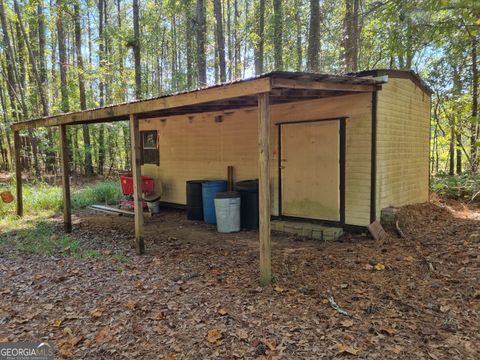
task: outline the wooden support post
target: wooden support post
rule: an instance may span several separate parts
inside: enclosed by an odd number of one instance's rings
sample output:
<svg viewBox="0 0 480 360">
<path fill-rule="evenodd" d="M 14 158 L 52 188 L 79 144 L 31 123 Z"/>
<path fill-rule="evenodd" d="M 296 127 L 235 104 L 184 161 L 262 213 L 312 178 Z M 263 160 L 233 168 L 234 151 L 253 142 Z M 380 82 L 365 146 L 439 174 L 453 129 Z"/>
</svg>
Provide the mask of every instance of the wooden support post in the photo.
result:
<svg viewBox="0 0 480 360">
<path fill-rule="evenodd" d="M 269 164 L 270 142 L 270 138 L 269 134 L 270 130 L 269 99 L 269 93 L 263 93 L 258 95 L 258 133 L 259 155 L 259 230 L 260 252 L 260 284 L 263 286 L 270 284 L 272 276 L 271 271 L 271 252 L 270 229 L 270 169 Z"/>
<path fill-rule="evenodd" d="M 135 228 L 136 248 L 139 255 L 143 254 L 145 250 L 143 235 L 143 206 L 142 191 L 141 168 L 141 154 L 139 124 L 138 117 L 134 114 L 130 114 L 130 128 L 131 146 L 132 162 L 131 160 L 132 168 L 133 183 L 134 193 L 134 206 Z"/>
<path fill-rule="evenodd" d="M 72 230 L 71 211 L 70 185 L 69 160 L 69 154 L 67 136 L 67 129 L 66 125 L 60 125 L 60 150 L 61 160 L 62 176 L 63 198 L 64 227 L 65 232 L 69 234 Z"/>
<path fill-rule="evenodd" d="M 20 136 L 18 131 L 14 131 L 14 145 L 15 163 L 16 183 L 17 201 L 17 205 L 16 209 L 17 211 L 17 215 L 21 217 L 23 216 L 23 199 L 22 192 L 23 194 L 22 181 L 22 174 L 21 157 L 20 153 L 21 147 Z"/>
</svg>

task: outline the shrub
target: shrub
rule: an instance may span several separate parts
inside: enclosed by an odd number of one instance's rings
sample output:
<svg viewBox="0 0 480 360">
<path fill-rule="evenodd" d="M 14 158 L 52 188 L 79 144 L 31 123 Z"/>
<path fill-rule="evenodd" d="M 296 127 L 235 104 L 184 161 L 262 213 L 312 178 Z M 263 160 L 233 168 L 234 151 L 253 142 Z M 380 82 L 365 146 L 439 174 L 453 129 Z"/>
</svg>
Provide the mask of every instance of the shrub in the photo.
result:
<svg viewBox="0 0 480 360">
<path fill-rule="evenodd" d="M 431 191 L 435 192 L 443 197 L 457 199 L 470 200 L 477 194 L 480 189 L 480 180 L 479 176 L 466 171 L 465 173 L 458 175 L 449 175 L 445 173 L 439 173 L 432 176 L 431 181 Z"/>
</svg>

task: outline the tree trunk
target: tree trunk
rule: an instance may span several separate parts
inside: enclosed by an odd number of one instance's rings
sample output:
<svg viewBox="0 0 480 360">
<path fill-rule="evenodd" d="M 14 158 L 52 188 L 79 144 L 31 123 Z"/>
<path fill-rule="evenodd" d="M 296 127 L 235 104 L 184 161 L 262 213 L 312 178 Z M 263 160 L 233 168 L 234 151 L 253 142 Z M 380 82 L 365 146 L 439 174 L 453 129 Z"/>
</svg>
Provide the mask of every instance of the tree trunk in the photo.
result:
<svg viewBox="0 0 480 360">
<path fill-rule="evenodd" d="M 301 71 L 302 69 L 303 58 L 302 43 L 302 33 L 301 10 L 301 5 L 302 1 L 300 0 L 296 0 L 295 4 L 296 10 L 295 14 L 296 30 L 296 71 Z"/>
<path fill-rule="evenodd" d="M 136 95 L 137 100 L 142 98 L 141 70 L 141 57 L 140 38 L 139 15 L 139 0 L 133 0 L 133 18 L 134 40 L 134 44 L 133 51 L 134 55 L 135 73 Z"/>
<path fill-rule="evenodd" d="M 312 72 L 319 72 L 319 61 L 320 39 L 320 9 L 319 0 L 310 0 L 310 18 L 309 31 L 308 48 L 307 69 Z"/>
<path fill-rule="evenodd" d="M 10 39 L 8 26 L 3 0 L 0 0 L 0 19 L 2 27 L 4 51 L 5 51 L 7 60 L 6 63 L 6 69 L 7 75 L 6 79 L 7 83 L 7 88 L 14 117 L 19 120 L 22 116 L 16 110 L 19 105 L 22 109 L 23 117 L 27 118 L 27 110 L 23 95 L 23 90 L 21 85 L 16 67 L 16 63 Z M 19 94 L 20 98 L 17 98 Z"/>
<path fill-rule="evenodd" d="M 255 74 L 258 75 L 262 74 L 264 71 L 264 43 L 265 21 L 265 0 L 259 0 L 259 5 L 257 37 L 255 49 Z"/>
<path fill-rule="evenodd" d="M 358 71 L 358 37 L 359 29 L 358 25 L 359 11 L 359 0 L 346 0 L 346 10 L 344 22 L 344 51 L 345 71 L 347 72 Z"/>
<path fill-rule="evenodd" d="M 281 0 L 273 0 L 274 16 L 273 22 L 274 32 L 274 62 L 275 70 L 282 71 L 283 69 L 283 32 L 282 25 L 283 21 L 282 2 Z"/>
<path fill-rule="evenodd" d="M 455 133 L 455 127 L 453 123 L 451 123 L 450 128 L 450 133 L 449 154 L 449 175 L 454 175 L 455 171 L 455 138 L 456 140 Z"/>
<path fill-rule="evenodd" d="M 47 66 L 46 55 L 46 30 L 44 13 L 43 2 L 39 1 L 37 5 L 38 31 L 38 35 L 40 78 L 43 87 L 45 88 L 48 84 Z M 55 156 L 53 134 L 53 130 L 50 126 L 47 130 L 47 141 L 45 169 L 48 174 L 54 171 L 55 163 Z M 48 93 L 47 95 L 47 104 L 48 102 Z"/>
<path fill-rule="evenodd" d="M 220 78 L 220 82 L 226 82 L 226 70 L 225 47 L 225 40 L 223 28 L 223 20 L 222 15 L 221 0 L 214 0 L 214 13 L 216 21 L 216 28 L 215 26 L 216 31 L 217 53 L 219 61 Z"/>
<path fill-rule="evenodd" d="M 191 15 L 190 1 L 184 1 L 184 6 L 187 35 L 188 34 L 190 35 L 186 37 L 186 45 L 187 79 L 187 90 L 192 89 L 193 85 L 193 43 L 191 34 L 193 34 L 194 28 L 194 20 Z M 158 65 L 159 72 L 157 75 L 159 78 L 159 82 L 161 85 L 161 73 L 160 75 L 161 68 L 160 59 L 157 59 L 159 66 Z M 162 35 L 165 30 L 162 26 Z M 161 44 L 161 48 L 163 48 L 163 44 Z M 161 89 L 161 87 L 158 88 Z"/>
<path fill-rule="evenodd" d="M 237 79 L 241 77 L 241 69 L 240 65 L 241 63 L 240 46 L 240 42 L 238 38 L 238 31 L 239 15 L 238 0 L 234 0 L 234 12 L 233 33 L 234 61 L 234 78 Z"/>
<path fill-rule="evenodd" d="M 104 43 L 105 45 L 104 36 L 104 0 L 99 0 L 98 5 L 98 13 L 99 17 L 98 22 L 98 34 L 99 50 L 98 48 L 99 68 L 100 72 L 99 77 L 99 106 L 102 107 L 105 105 L 105 100 L 104 77 L 103 72 L 104 64 L 104 60 L 105 50 Z"/>
<path fill-rule="evenodd" d="M 105 94 L 103 73 L 105 49 L 104 34 L 104 18 L 105 20 L 104 11 L 105 8 L 104 3 L 105 0 L 99 0 L 98 5 L 98 12 L 99 16 L 98 23 L 99 31 L 98 35 L 99 41 L 99 66 L 100 70 L 99 81 L 99 106 L 102 107 L 105 105 Z M 97 171 L 98 174 L 103 175 L 105 159 L 105 138 L 104 134 L 105 132 L 105 128 L 104 124 L 99 125 L 98 144 L 98 148 Z"/>
<path fill-rule="evenodd" d="M 112 73 L 110 57 L 110 53 L 111 53 L 109 32 L 103 32 L 104 50 L 104 58 L 106 61 L 106 68 L 104 81 L 105 103 L 108 104 L 112 104 L 112 96 L 111 92 L 112 86 Z M 105 29 L 108 27 L 109 13 L 107 8 L 108 0 L 103 1 L 104 10 L 103 8 L 104 21 L 103 28 Z"/>
<path fill-rule="evenodd" d="M 461 174 L 462 172 L 462 137 L 460 132 L 457 128 L 456 137 L 456 172 L 457 174 Z"/>
<path fill-rule="evenodd" d="M 80 107 L 82 111 L 87 109 L 85 85 L 84 72 L 84 68 L 82 52 L 81 18 L 80 13 L 80 8 L 78 0 L 74 5 L 75 41 L 76 56 L 77 60 Z M 91 149 L 90 134 L 88 125 L 84 124 L 82 128 L 85 151 L 84 164 L 85 168 L 84 169 L 86 176 L 93 176 L 94 172 L 93 169 Z"/>
<path fill-rule="evenodd" d="M 12 152 L 11 140 L 9 134 L 9 125 L 7 105 L 5 98 L 3 94 L 3 88 L 4 87 L 0 86 L 0 103 L 2 110 L 3 120 L 5 131 L 6 146 L 5 147 L 6 152 L 6 156 L 4 164 L 5 166 L 5 170 L 8 171 L 10 170 L 10 163 L 9 159 L 13 159 Z"/>
<path fill-rule="evenodd" d="M 470 155 L 471 169 L 474 174 L 476 174 L 478 167 L 478 143 L 480 135 L 480 128 L 478 114 L 478 99 L 479 77 L 477 61 L 477 50 L 478 38 L 474 36 L 472 43 L 472 48 L 471 52 L 472 62 L 472 121 L 471 126 L 470 149 Z"/>
<path fill-rule="evenodd" d="M 27 47 L 33 74 L 37 85 L 37 90 L 39 93 L 41 100 L 43 112 L 42 116 L 48 116 L 49 114 L 48 101 L 44 87 L 41 79 L 40 74 L 37 68 L 37 61 L 26 32 L 24 26 L 22 17 L 17 0 L 14 0 L 14 6 L 15 12 L 17 16 L 19 26 L 25 43 Z"/>
<path fill-rule="evenodd" d="M 63 113 L 69 112 L 69 98 L 68 94 L 67 73 L 67 64 L 66 45 L 63 21 L 64 17 L 64 11 L 63 7 L 65 6 L 63 0 L 57 0 L 57 30 L 59 57 L 60 66 L 61 100 L 61 109 Z"/>
<path fill-rule="evenodd" d="M 206 38 L 206 24 L 204 2 L 203 0 L 197 0 L 196 5 L 196 29 L 197 51 L 198 86 L 205 86 L 207 83 L 206 60 L 205 46 Z"/>
</svg>

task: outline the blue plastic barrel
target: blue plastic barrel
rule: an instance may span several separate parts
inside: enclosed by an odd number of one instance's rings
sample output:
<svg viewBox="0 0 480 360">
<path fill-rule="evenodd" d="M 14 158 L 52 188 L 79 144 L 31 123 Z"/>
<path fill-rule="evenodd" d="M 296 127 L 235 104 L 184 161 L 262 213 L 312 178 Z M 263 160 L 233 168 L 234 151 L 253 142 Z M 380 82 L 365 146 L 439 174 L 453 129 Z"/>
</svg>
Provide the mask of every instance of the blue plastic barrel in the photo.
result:
<svg viewBox="0 0 480 360">
<path fill-rule="evenodd" d="M 227 181 L 223 180 L 207 180 L 202 183 L 203 212 L 204 217 L 204 221 L 208 224 L 216 224 L 216 216 L 215 212 L 214 199 L 216 194 L 227 190 Z"/>
</svg>

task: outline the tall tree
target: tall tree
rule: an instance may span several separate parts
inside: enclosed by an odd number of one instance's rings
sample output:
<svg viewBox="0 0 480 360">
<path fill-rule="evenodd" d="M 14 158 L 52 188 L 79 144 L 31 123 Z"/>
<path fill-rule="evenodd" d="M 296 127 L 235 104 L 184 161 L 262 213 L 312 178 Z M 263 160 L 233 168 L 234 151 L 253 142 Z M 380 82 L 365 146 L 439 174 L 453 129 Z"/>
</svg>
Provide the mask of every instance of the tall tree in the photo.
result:
<svg viewBox="0 0 480 360">
<path fill-rule="evenodd" d="M 140 36 L 139 13 L 139 0 L 133 0 L 133 18 L 134 40 L 134 48 L 133 46 L 135 69 L 135 75 L 136 95 L 137 100 L 142 98 L 142 90 L 141 67 L 141 55 Z"/>
<path fill-rule="evenodd" d="M 105 105 L 105 94 L 104 71 L 105 43 L 104 35 L 105 17 L 105 7 L 104 2 L 107 0 L 98 0 L 98 29 L 99 47 L 98 51 L 100 76 L 99 77 L 99 106 L 102 107 Z M 100 124 L 98 131 L 98 151 L 97 170 L 98 174 L 103 175 L 105 163 L 105 128 L 104 124 Z"/>
<path fill-rule="evenodd" d="M 358 62 L 359 22 L 359 0 L 345 0 L 346 7 L 344 23 L 344 56 L 345 68 L 346 72 L 358 71 Z"/>
<path fill-rule="evenodd" d="M 255 74 L 258 75 L 262 74 L 264 70 L 264 44 L 265 22 L 265 0 L 259 0 L 259 4 L 258 17 L 256 38 L 255 55 Z"/>
<path fill-rule="evenodd" d="M 310 23 L 309 30 L 308 47 L 307 70 L 314 72 L 319 72 L 319 62 L 320 40 L 320 7 L 319 0 L 310 0 Z"/>
<path fill-rule="evenodd" d="M 197 52 L 197 60 L 198 82 L 198 86 L 205 86 L 207 82 L 206 55 L 205 49 L 206 37 L 206 23 L 204 1 L 202 0 L 197 0 L 196 5 L 196 30 Z"/>
<path fill-rule="evenodd" d="M 216 45 L 219 62 L 220 78 L 221 83 L 226 81 L 226 70 L 225 47 L 225 40 L 223 28 L 223 22 L 222 13 L 221 0 L 214 0 L 214 11 L 216 23 Z"/>
<path fill-rule="evenodd" d="M 81 110 L 86 110 L 87 108 L 84 71 L 82 48 L 81 20 L 79 0 L 77 0 L 74 4 L 75 42 L 75 46 L 78 71 L 79 97 Z M 84 146 L 85 146 L 85 155 L 84 159 L 85 173 L 88 176 L 93 176 L 94 173 L 92 161 L 90 134 L 88 125 L 84 124 L 82 127 Z"/>
<path fill-rule="evenodd" d="M 296 12 L 295 10 L 296 35 L 296 68 L 295 66 L 296 71 L 300 71 L 302 70 L 303 58 L 302 39 L 302 35 L 301 8 L 302 0 L 296 0 L 295 3 Z"/>
<path fill-rule="evenodd" d="M 64 0 L 57 0 L 57 17 L 56 21 L 57 31 L 57 36 L 59 57 L 60 79 L 61 101 L 61 109 L 63 113 L 69 112 L 70 107 L 69 104 L 69 98 L 67 78 L 67 69 L 68 65 L 67 58 L 66 42 L 64 28 L 64 16 L 65 12 L 64 5 L 65 7 Z"/>
<path fill-rule="evenodd" d="M 274 35 L 274 64 L 275 70 L 283 70 L 283 19 L 282 0 L 273 0 L 274 17 L 273 21 Z"/>
<path fill-rule="evenodd" d="M 39 1 L 37 5 L 38 34 L 38 50 L 40 79 L 43 89 L 46 89 L 48 85 L 48 78 L 46 54 L 46 28 L 43 1 Z M 54 172 L 55 161 L 55 157 L 53 129 L 50 126 L 47 130 L 47 146 L 45 150 L 46 156 L 45 170 L 49 173 Z M 48 93 L 46 90 L 47 109 L 49 112 L 49 104 Z"/>
<path fill-rule="evenodd" d="M 37 91 L 39 92 L 41 100 L 43 112 L 42 113 L 43 116 L 48 116 L 49 114 L 48 101 L 43 83 L 41 79 L 40 74 L 37 68 L 37 60 L 31 45 L 23 23 L 23 19 L 17 0 L 14 0 L 14 6 L 15 12 L 17 16 L 19 27 L 24 40 L 27 47 L 33 74 L 37 85 Z"/>
<path fill-rule="evenodd" d="M 480 122 L 478 108 L 479 107 L 478 103 L 479 91 L 478 93 L 479 85 L 479 75 L 478 68 L 477 55 L 478 37 L 474 35 L 472 39 L 471 53 L 472 67 L 471 75 L 472 77 L 472 117 L 470 129 L 470 155 L 471 169 L 473 173 L 477 173 L 479 162 L 478 156 L 478 152 L 480 133 Z"/>
</svg>

